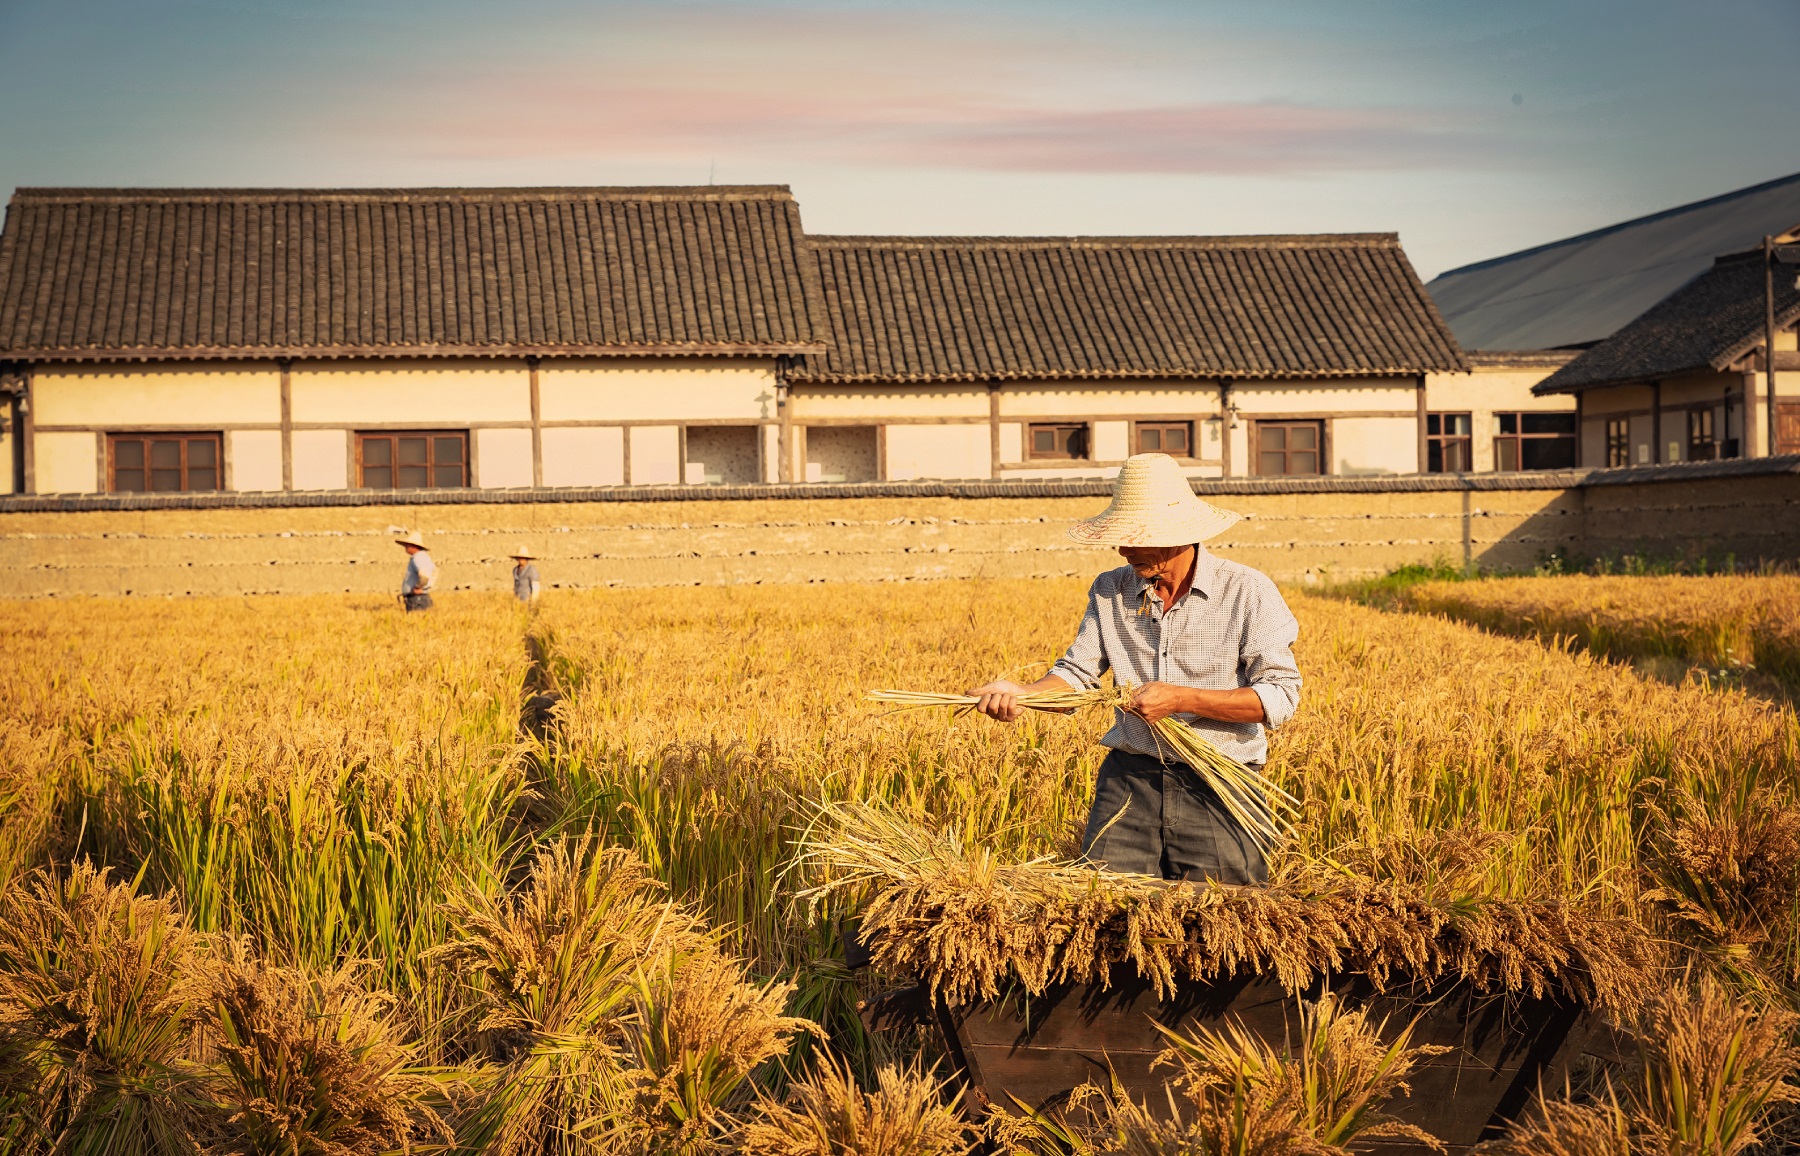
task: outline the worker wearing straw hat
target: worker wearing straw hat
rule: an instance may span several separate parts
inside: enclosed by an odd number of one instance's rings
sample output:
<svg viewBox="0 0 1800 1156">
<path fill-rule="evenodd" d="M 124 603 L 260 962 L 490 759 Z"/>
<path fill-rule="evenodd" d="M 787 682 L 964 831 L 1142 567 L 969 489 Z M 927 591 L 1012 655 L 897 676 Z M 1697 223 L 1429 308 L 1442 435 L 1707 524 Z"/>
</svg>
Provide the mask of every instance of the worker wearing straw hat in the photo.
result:
<svg viewBox="0 0 1800 1156">
<path fill-rule="evenodd" d="M 540 592 L 540 581 L 533 554 L 527 544 L 519 543 L 511 554 L 515 564 L 512 573 L 514 594 L 520 601 L 528 603 L 535 602 Z"/>
<path fill-rule="evenodd" d="M 407 612 L 430 610 L 433 605 L 431 594 L 435 581 L 437 568 L 418 531 L 409 531 L 396 538 L 396 543 L 404 548 L 410 558 L 401 585 L 400 599 Z"/>
<path fill-rule="evenodd" d="M 1285 723 L 1297 709 L 1301 680 L 1292 652 L 1299 626 L 1273 582 L 1257 570 L 1213 556 L 1203 544 L 1241 519 L 1198 498 L 1172 457 L 1141 453 L 1123 465 L 1107 510 L 1068 529 L 1078 544 L 1115 547 L 1128 565 L 1101 574 L 1093 583 L 1073 644 L 1045 677 L 1027 686 L 1002 679 L 970 690 L 986 715 L 1008 723 L 1019 716 L 1018 694 L 1096 686 L 1109 668 L 1117 682 L 1138 688 L 1100 742 L 1111 749 L 1101 765 L 1082 847 L 1093 865 L 1166 878 L 1249 884 L 1267 881 L 1263 851 L 1199 774 L 1161 749 L 1151 724 L 1170 715 L 1243 764 L 1260 769 L 1268 757 L 1265 730 Z"/>
</svg>

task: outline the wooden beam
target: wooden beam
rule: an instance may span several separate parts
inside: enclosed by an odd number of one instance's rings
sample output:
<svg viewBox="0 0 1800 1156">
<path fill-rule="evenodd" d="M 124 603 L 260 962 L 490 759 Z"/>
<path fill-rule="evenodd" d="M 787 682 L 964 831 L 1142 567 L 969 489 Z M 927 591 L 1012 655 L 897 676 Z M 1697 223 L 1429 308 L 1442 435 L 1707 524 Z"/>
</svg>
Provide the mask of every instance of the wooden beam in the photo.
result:
<svg viewBox="0 0 1800 1156">
<path fill-rule="evenodd" d="M 543 465 L 539 362 L 538 357 L 529 357 L 527 361 L 529 380 L 529 391 L 532 455 L 532 483 L 534 487 L 543 487 Z"/>
<path fill-rule="evenodd" d="M 1585 440 L 1584 409 L 1584 392 L 1576 391 L 1575 397 L 1576 429 L 1575 464 L 1578 469 L 1583 465 L 1583 447 Z M 1498 419 L 1489 419 L 1494 422 Z"/>
<path fill-rule="evenodd" d="M 1765 361 L 1768 367 L 1765 371 L 1768 386 L 1766 399 L 1768 439 L 1766 453 L 1773 456 L 1776 448 L 1777 419 L 1776 408 L 1776 373 L 1778 366 L 1778 356 L 1775 345 L 1775 320 L 1773 278 L 1775 251 L 1773 236 L 1765 236 L 1763 245 L 1765 272 Z"/>
<path fill-rule="evenodd" d="M 37 494 L 35 470 L 35 424 L 32 367 L 28 364 L 22 370 L 25 387 L 24 397 L 20 405 L 22 416 L 20 436 L 21 449 L 24 456 L 24 493 Z"/>
<path fill-rule="evenodd" d="M 1428 472 L 1429 454 L 1426 383 L 1425 375 L 1421 374 L 1417 378 L 1416 396 L 1417 400 L 1416 463 L 1416 473 L 1423 475 Z"/>
<path fill-rule="evenodd" d="M 1663 393 L 1661 379 L 1652 383 L 1652 420 L 1653 426 L 1652 463 L 1659 465 L 1663 463 L 1662 441 L 1663 437 Z"/>
<path fill-rule="evenodd" d="M 1001 476 L 1001 465 L 1000 392 L 1001 386 L 998 381 L 990 381 L 988 385 L 988 418 L 990 430 L 990 478 L 997 481 Z"/>
<path fill-rule="evenodd" d="M 284 358 L 278 361 L 280 377 L 280 424 L 281 484 L 284 491 L 293 491 L 293 426 L 291 384 L 291 360 Z"/>
</svg>

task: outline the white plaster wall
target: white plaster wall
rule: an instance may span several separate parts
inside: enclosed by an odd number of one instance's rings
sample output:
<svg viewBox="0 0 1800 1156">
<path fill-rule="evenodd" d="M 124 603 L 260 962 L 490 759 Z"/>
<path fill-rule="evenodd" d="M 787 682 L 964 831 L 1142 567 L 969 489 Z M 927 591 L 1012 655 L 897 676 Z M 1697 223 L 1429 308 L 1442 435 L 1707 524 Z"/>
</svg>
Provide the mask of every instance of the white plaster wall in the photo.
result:
<svg viewBox="0 0 1800 1156">
<path fill-rule="evenodd" d="M 293 421 L 304 423 L 342 423 L 349 426 L 399 423 L 440 425 L 452 428 L 479 421 L 530 421 L 529 373 L 523 361 L 475 359 L 391 360 L 296 363 L 289 372 Z"/>
<path fill-rule="evenodd" d="M 1249 422 L 1241 419 L 1235 422 L 1226 435 L 1229 439 L 1231 450 L 1231 476 L 1246 476 L 1255 474 L 1255 468 L 1250 456 L 1249 429 Z"/>
<path fill-rule="evenodd" d="M 1024 423 L 1014 422 L 1001 422 L 999 429 L 999 437 L 1000 459 L 1002 463 L 1019 463 L 1024 460 L 1023 445 Z"/>
<path fill-rule="evenodd" d="M 593 486 L 620 485 L 624 483 L 624 427 L 554 427 L 541 430 L 543 483 L 547 486 Z"/>
<path fill-rule="evenodd" d="M 1417 411 L 1416 382 L 1406 378 L 1389 379 L 1336 379 L 1308 382 L 1271 381 L 1240 382 L 1232 388 L 1232 403 L 1245 415 L 1301 413 L 1340 414 L 1362 411 Z"/>
<path fill-rule="evenodd" d="M 90 493 L 99 491 L 98 458 L 100 435 L 87 432 L 39 432 L 34 437 L 34 468 L 35 488 L 38 493 Z"/>
<path fill-rule="evenodd" d="M 674 421 L 696 419 L 744 419 L 770 422 L 775 419 L 776 383 L 773 361 L 714 361 L 676 358 L 656 360 L 557 359 L 540 362 L 539 375 L 540 414 L 545 421 Z"/>
<path fill-rule="evenodd" d="M 1094 460 L 1103 462 L 1122 461 L 1131 455 L 1130 443 L 1130 423 L 1125 421 L 1097 421 L 1092 423 L 1092 444 L 1090 454 Z"/>
<path fill-rule="evenodd" d="M 1332 423 L 1333 459 L 1329 472 L 1346 476 L 1413 473 L 1417 471 L 1417 419 L 1385 418 L 1337 418 Z"/>
<path fill-rule="evenodd" d="M 0 494 L 9 494 L 14 492 L 15 465 L 18 440 L 17 432 L 9 428 L 0 431 Z M 4 410 L 0 410 L 0 420 L 4 420 Z"/>
<path fill-rule="evenodd" d="M 280 430 L 235 430 L 225 432 L 226 450 L 231 472 L 231 489 L 239 491 L 278 491 L 283 488 L 281 438 Z"/>
<path fill-rule="evenodd" d="M 1223 422 L 1218 419 L 1204 419 L 1196 422 L 1195 433 L 1199 458 L 1211 461 L 1217 461 L 1221 458 L 1223 441 Z M 1212 474 L 1217 474 L 1218 470 L 1213 470 Z"/>
<path fill-rule="evenodd" d="M 680 441 L 680 428 L 676 426 L 637 426 L 628 428 L 629 446 L 630 482 L 637 485 L 652 484 L 675 484 L 681 480 Z"/>
<path fill-rule="evenodd" d="M 887 476 L 890 480 L 933 479 L 975 479 L 988 477 L 991 469 L 989 428 L 984 425 L 893 425 L 886 427 Z"/>
<path fill-rule="evenodd" d="M 1000 390 L 1000 413 L 1007 418 L 1071 418 L 1075 417 L 1170 418 L 1215 415 L 1219 412 L 1217 383 L 1207 380 L 1188 382 L 1154 382 L 1116 381 L 1101 383 L 1008 383 Z"/>
<path fill-rule="evenodd" d="M 347 434 L 345 430 L 295 430 L 292 435 L 292 465 L 293 485 L 296 490 L 336 490 L 349 488 Z"/>
<path fill-rule="evenodd" d="M 280 377 L 277 367 L 224 363 L 213 365 L 203 364 L 118 367 L 111 366 L 39 368 L 33 372 L 32 393 L 35 421 L 40 425 L 77 425 L 111 428 L 123 426 L 155 426 L 177 430 L 203 430 L 223 424 L 280 423 Z"/>
<path fill-rule="evenodd" d="M 892 420 L 915 419 L 940 419 L 954 417 L 987 419 L 989 412 L 988 392 L 984 386 L 943 385 L 873 388 L 804 386 L 790 387 L 789 398 L 793 421 L 797 423 L 830 419 L 875 423 Z"/>
<path fill-rule="evenodd" d="M 477 471 L 475 485 L 489 488 L 530 487 L 533 483 L 532 454 L 532 438 L 530 429 L 480 429 L 475 431 Z"/>
</svg>

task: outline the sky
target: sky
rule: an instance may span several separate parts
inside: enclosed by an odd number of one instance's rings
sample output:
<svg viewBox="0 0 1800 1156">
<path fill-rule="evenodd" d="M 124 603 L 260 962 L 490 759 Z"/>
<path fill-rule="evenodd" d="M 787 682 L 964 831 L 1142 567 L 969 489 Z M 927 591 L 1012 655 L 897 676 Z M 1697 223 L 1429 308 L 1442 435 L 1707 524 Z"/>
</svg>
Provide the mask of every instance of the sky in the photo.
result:
<svg viewBox="0 0 1800 1156">
<path fill-rule="evenodd" d="M 1800 70 L 1791 65 L 1800 12 L 1793 0 L 1179 0 L 1013 3 L 520 0 L 0 0 L 0 194 L 19 186 L 299 186 L 789 184 L 809 232 L 912 234 L 1208 234 L 1397 231 L 1422 276 L 1800 170 Z"/>
</svg>

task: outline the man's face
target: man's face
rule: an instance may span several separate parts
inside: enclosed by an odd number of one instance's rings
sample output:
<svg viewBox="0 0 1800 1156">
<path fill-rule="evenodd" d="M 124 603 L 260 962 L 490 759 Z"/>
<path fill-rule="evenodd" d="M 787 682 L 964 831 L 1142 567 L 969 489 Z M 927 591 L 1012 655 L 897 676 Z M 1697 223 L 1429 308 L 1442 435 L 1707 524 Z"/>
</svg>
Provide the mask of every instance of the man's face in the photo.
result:
<svg viewBox="0 0 1800 1156">
<path fill-rule="evenodd" d="M 421 548 L 408 544 L 403 546 L 406 553 L 409 557 L 421 552 Z"/>
<path fill-rule="evenodd" d="M 1148 580 L 1158 580 L 1179 581 L 1185 570 L 1192 546 L 1154 547 L 1127 546 L 1118 548 L 1118 552 L 1141 579 Z"/>
</svg>

